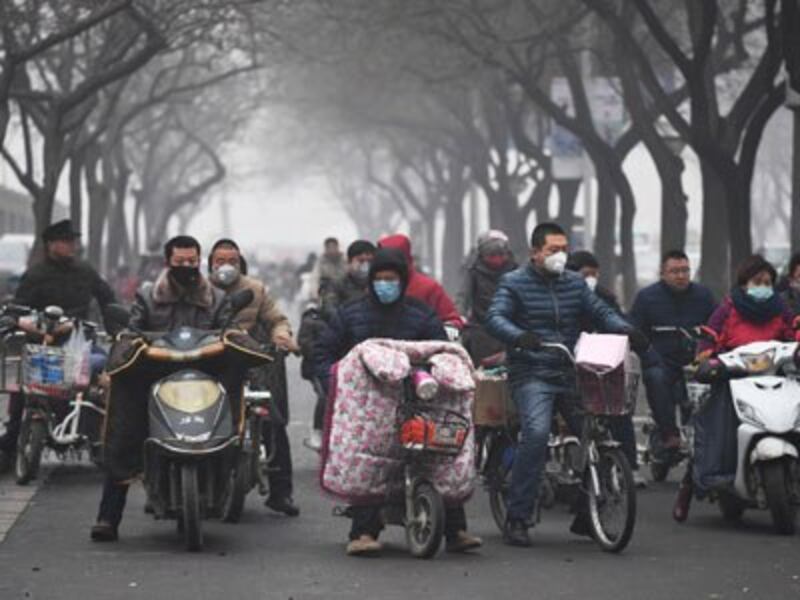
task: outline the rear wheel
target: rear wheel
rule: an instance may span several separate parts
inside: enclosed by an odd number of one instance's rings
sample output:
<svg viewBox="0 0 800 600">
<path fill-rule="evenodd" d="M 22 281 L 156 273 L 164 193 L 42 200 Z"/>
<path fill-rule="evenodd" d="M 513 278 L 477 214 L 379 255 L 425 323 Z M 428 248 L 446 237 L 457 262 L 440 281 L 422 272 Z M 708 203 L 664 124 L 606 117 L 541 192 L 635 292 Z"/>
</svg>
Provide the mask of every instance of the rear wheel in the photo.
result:
<svg viewBox="0 0 800 600">
<path fill-rule="evenodd" d="M 21 425 L 17 443 L 17 449 L 15 467 L 16 482 L 21 485 L 25 485 L 37 477 L 40 467 L 42 454 L 47 438 L 47 427 L 44 421 L 37 419 L 32 419 L 26 415 Z"/>
<path fill-rule="evenodd" d="M 189 463 L 181 466 L 182 513 L 179 518 L 182 525 L 187 550 L 194 552 L 202 550 L 203 540 L 201 523 L 202 519 L 200 504 L 197 465 Z"/>
<path fill-rule="evenodd" d="M 588 493 L 589 519 L 593 537 L 605 552 L 620 552 L 629 544 L 634 529 L 636 516 L 636 492 L 631 467 L 624 453 L 619 448 L 600 448 L 599 459 L 595 466 L 598 488 L 593 481 L 592 469 L 588 467 L 584 480 L 584 484 Z"/>
<path fill-rule="evenodd" d="M 775 460 L 762 464 L 762 474 L 767 502 L 771 513 L 774 527 L 777 533 L 784 535 L 792 535 L 796 532 L 797 508 L 794 495 L 794 488 L 797 484 L 791 476 L 792 470 L 792 462 L 787 460 Z"/>
<path fill-rule="evenodd" d="M 442 497 L 430 483 L 422 483 L 417 486 L 413 496 L 413 522 L 406 524 L 406 537 L 412 555 L 419 558 L 430 558 L 434 556 L 440 547 L 444 531 L 445 512 Z"/>
</svg>

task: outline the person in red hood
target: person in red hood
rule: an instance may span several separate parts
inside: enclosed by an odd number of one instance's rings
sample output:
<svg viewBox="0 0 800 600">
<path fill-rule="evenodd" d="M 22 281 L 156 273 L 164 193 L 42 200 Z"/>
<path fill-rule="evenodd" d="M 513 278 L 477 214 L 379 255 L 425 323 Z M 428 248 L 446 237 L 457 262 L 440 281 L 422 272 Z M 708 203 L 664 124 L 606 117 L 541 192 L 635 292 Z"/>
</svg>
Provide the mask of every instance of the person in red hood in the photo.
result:
<svg viewBox="0 0 800 600">
<path fill-rule="evenodd" d="M 394 248 L 400 250 L 405 256 L 409 269 L 409 282 L 405 295 L 419 300 L 432 308 L 443 323 L 461 330 L 464 324 L 455 304 L 440 283 L 428 276 L 416 270 L 412 256 L 410 239 L 404 233 L 385 236 L 378 241 L 379 248 Z"/>
</svg>

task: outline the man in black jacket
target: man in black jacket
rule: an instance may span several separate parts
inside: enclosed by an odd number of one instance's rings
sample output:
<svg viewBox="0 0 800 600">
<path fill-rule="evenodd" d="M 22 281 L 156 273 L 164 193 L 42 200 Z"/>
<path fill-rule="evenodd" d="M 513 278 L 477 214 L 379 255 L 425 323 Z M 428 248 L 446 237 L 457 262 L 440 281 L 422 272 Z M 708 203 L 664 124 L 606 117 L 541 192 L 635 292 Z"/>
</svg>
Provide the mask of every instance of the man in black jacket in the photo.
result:
<svg viewBox="0 0 800 600">
<path fill-rule="evenodd" d="M 408 267 L 401 251 L 386 248 L 377 250 L 369 272 L 369 295 L 344 305 L 330 318 L 329 326 L 323 333 L 316 350 L 316 373 L 324 387 L 328 387 L 331 367 L 356 345 L 371 338 L 386 338 L 406 340 L 447 340 L 447 335 L 441 322 L 432 309 L 418 300 L 406 297 L 405 290 L 408 284 Z M 381 551 L 381 544 L 376 540 L 382 528 L 380 506 L 359 506 L 350 508 L 352 523 L 347 553 L 351 555 L 373 555 Z M 466 517 L 463 506 L 447 507 L 445 531 L 448 552 L 462 552 L 479 547 L 482 541 L 466 533 Z"/>
<path fill-rule="evenodd" d="M 50 305 L 55 305 L 64 309 L 66 315 L 87 320 L 90 310 L 90 305 L 93 299 L 103 308 L 115 300 L 113 291 L 90 264 L 77 259 L 79 232 L 73 230 L 70 220 L 62 220 L 47 227 L 42 235 L 45 246 L 45 260 L 26 271 L 22 277 L 14 299 L 15 303 L 25 305 L 40 311 Z M 23 395 L 13 393 L 9 399 L 9 419 L 6 425 L 6 432 L 0 439 L 0 472 L 8 470 L 13 461 L 24 405 Z"/>
<path fill-rule="evenodd" d="M 176 236 L 167 242 L 164 248 L 166 266 L 154 284 L 145 284 L 137 294 L 131 313 L 130 326 L 141 331 L 168 331 L 183 326 L 205 329 L 219 329 L 226 323 L 229 312 L 224 293 L 211 285 L 200 273 L 201 248 L 197 240 L 189 236 Z M 96 524 L 91 528 L 91 538 L 98 542 L 117 541 L 118 527 L 122 518 L 130 482 L 141 469 L 141 448 L 147 433 L 146 391 L 152 382 L 144 380 L 137 374 L 120 383 L 115 382 L 113 376 L 106 417 L 104 447 L 106 475 Z"/>
</svg>

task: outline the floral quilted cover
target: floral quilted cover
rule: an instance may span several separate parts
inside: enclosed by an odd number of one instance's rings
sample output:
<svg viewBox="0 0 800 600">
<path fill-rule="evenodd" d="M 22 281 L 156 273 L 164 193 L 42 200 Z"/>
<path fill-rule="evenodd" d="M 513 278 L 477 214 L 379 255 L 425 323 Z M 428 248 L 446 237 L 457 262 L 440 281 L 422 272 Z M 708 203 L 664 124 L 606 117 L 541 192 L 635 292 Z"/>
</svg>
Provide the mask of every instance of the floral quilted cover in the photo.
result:
<svg viewBox="0 0 800 600">
<path fill-rule="evenodd" d="M 470 430 L 462 451 L 456 456 L 426 455 L 427 474 L 446 502 L 451 504 L 465 501 L 472 494 L 475 478 L 474 455 L 474 432 L 472 426 L 472 408 L 475 386 L 472 363 L 463 348 L 458 344 L 435 341 L 415 342 L 384 339 L 371 339 L 356 346 L 335 366 L 330 385 L 323 442 L 320 481 L 323 490 L 351 504 L 381 503 L 402 490 L 402 450 L 398 440 L 397 410 L 404 398 L 403 380 L 411 374 L 412 366 L 428 365 L 432 376 L 439 382 L 439 392 L 430 402 L 459 414 L 469 420 Z"/>
</svg>

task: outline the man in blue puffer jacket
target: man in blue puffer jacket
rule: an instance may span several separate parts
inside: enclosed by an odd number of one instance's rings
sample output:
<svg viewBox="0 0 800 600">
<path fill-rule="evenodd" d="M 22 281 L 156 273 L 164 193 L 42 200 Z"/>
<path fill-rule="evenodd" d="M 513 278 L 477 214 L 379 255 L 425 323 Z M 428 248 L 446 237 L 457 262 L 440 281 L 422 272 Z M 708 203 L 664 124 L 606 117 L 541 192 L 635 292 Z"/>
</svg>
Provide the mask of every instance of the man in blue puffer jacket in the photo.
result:
<svg viewBox="0 0 800 600">
<path fill-rule="evenodd" d="M 584 324 L 589 321 L 600 331 L 629 335 L 633 348 L 639 350 L 649 347 L 647 339 L 591 291 L 581 276 L 573 272 L 566 272 L 568 241 L 563 228 L 553 223 L 542 223 L 534 229 L 531 240 L 530 263 L 502 277 L 488 312 L 486 326 L 488 331 L 508 346 L 509 376 L 512 396 L 520 417 L 521 435 L 513 466 L 504 539 L 509 545 L 530 546 L 528 526 L 534 509 L 545 459 L 554 403 L 561 398 L 574 394 L 574 370 L 568 359 L 555 351 L 542 348 L 541 343 L 561 343 L 573 349 Z M 571 528 L 576 533 L 588 533 L 584 515 L 582 510 Z"/>
</svg>

